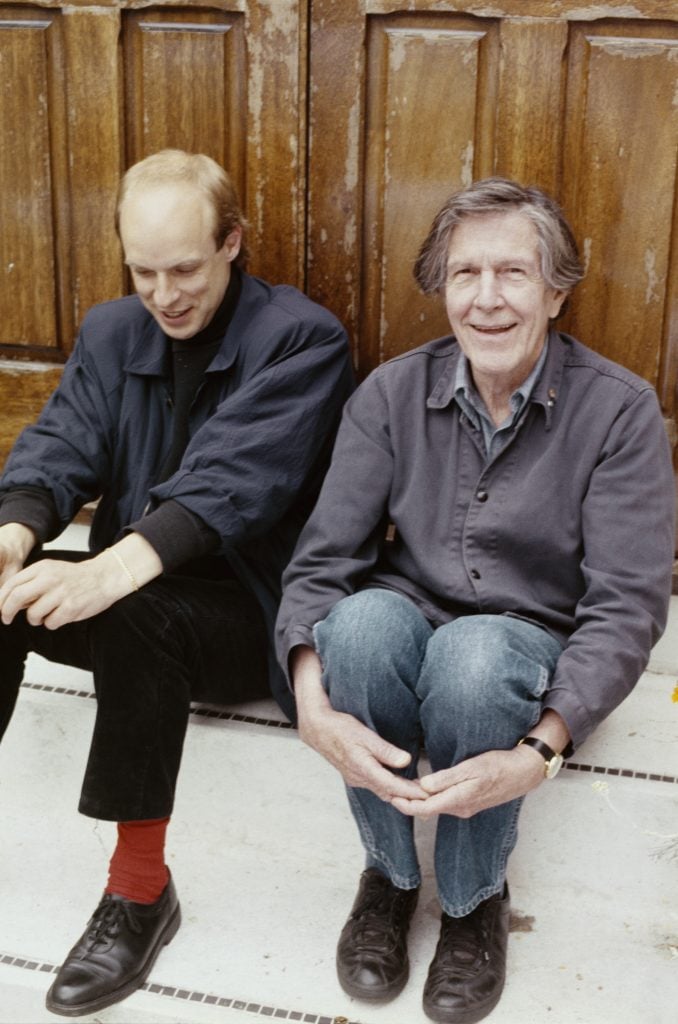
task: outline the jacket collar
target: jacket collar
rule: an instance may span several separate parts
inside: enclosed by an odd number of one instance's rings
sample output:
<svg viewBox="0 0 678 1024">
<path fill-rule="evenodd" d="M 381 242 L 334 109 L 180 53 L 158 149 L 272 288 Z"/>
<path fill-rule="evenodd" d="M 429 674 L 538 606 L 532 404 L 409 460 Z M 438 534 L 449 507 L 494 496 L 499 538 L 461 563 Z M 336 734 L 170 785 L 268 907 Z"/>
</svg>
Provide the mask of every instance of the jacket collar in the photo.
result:
<svg viewBox="0 0 678 1024">
<path fill-rule="evenodd" d="M 550 429 L 553 409 L 558 399 L 561 385 L 566 351 L 565 341 L 557 331 L 551 329 L 549 333 L 549 341 L 546 361 L 541 374 L 532 391 L 530 401 L 541 405 L 544 409 L 546 429 Z M 460 350 L 455 341 L 451 349 L 448 364 L 433 388 L 427 400 L 427 407 L 431 409 L 439 409 L 447 407 L 454 399 Z"/>
<path fill-rule="evenodd" d="M 266 300 L 262 283 L 242 271 L 242 286 L 239 300 L 219 348 L 208 368 L 207 373 L 223 372 L 231 368 L 238 358 L 241 340 L 247 327 L 258 310 Z M 170 377 L 170 354 L 165 335 L 153 317 L 143 309 L 141 302 L 137 299 L 144 318 L 141 324 L 138 338 L 125 364 L 125 372 L 146 376 Z"/>
</svg>

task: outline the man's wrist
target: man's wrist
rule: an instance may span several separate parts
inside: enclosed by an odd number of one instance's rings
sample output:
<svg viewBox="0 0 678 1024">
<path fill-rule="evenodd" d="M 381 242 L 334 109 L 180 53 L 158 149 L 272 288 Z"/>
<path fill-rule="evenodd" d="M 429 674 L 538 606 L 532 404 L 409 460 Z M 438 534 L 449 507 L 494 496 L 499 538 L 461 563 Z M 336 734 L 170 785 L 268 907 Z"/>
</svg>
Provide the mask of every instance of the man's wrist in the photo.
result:
<svg viewBox="0 0 678 1024">
<path fill-rule="evenodd" d="M 12 523 L 3 524 L 0 528 L 0 544 L 13 552 L 18 560 L 23 564 L 28 556 L 35 546 L 37 542 L 37 538 L 35 532 L 29 527 L 21 523 Z"/>
<path fill-rule="evenodd" d="M 563 757 L 561 753 L 554 751 L 552 747 L 545 742 L 533 736 L 528 735 L 519 741 L 519 745 L 533 750 L 543 760 L 543 771 L 546 778 L 554 778 L 562 766 L 563 762 Z"/>
<path fill-rule="evenodd" d="M 94 560 L 100 567 L 104 574 L 104 585 L 108 587 L 116 600 L 125 595 L 137 591 L 153 579 L 162 574 L 163 568 L 160 558 L 147 540 L 139 534 L 129 533 L 121 540 L 103 551 Z"/>
</svg>

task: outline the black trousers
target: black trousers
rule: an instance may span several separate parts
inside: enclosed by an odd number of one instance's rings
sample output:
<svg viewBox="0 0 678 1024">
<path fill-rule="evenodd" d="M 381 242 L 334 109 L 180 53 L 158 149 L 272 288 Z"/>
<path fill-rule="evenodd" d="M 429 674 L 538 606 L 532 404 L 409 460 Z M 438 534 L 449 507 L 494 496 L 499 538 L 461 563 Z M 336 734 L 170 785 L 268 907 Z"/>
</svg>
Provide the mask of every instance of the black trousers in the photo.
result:
<svg viewBox="0 0 678 1024">
<path fill-rule="evenodd" d="M 268 640 L 261 609 L 249 592 L 235 579 L 213 580 L 173 574 L 160 577 L 95 617 L 54 630 L 29 625 L 23 612 L 8 626 L 0 624 L 0 738 L 9 724 L 30 650 L 52 661 L 92 671 L 97 700 L 96 718 L 79 806 L 82 814 L 115 822 L 166 817 L 171 814 L 191 700 L 230 704 L 269 695 L 267 658 Z M 51 551 L 41 556 L 74 560 L 89 556 L 82 553 Z"/>
</svg>

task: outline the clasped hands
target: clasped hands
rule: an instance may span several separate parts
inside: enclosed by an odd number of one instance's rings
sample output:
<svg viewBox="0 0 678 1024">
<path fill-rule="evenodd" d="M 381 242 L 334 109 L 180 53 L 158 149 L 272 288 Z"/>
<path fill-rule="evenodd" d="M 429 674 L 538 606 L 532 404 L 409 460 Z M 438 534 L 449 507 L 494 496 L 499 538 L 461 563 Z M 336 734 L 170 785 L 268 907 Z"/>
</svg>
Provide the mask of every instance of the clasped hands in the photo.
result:
<svg viewBox="0 0 678 1024">
<path fill-rule="evenodd" d="M 461 762 L 453 767 L 410 780 L 396 773 L 407 768 L 411 760 L 409 753 L 386 741 L 351 715 L 334 710 L 319 680 L 316 656 L 309 653 L 298 660 L 301 670 L 295 674 L 295 690 L 297 701 L 300 738 L 330 762 L 340 773 L 348 786 L 368 789 L 406 815 L 425 818 L 445 813 L 466 819 L 481 811 L 522 796 L 539 785 L 544 779 L 544 759 L 530 747 L 521 746 L 508 750 L 491 750 Z"/>
</svg>

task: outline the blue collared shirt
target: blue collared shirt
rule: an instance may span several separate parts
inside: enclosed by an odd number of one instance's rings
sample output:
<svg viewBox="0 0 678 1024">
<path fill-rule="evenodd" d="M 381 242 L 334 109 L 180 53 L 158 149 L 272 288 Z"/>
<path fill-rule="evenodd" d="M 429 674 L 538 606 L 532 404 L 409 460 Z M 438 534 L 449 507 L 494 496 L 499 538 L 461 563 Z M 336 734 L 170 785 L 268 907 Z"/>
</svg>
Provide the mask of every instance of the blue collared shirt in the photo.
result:
<svg viewBox="0 0 678 1024">
<path fill-rule="evenodd" d="M 525 381 L 513 393 L 510 398 L 511 413 L 502 423 L 496 426 L 490 416 L 483 400 L 473 383 L 469 361 L 461 351 L 456 373 L 454 389 L 454 396 L 457 403 L 475 427 L 482 430 L 488 461 L 500 452 L 510 438 L 526 406 L 546 360 L 548 345 L 547 338 L 537 363 Z"/>
</svg>

